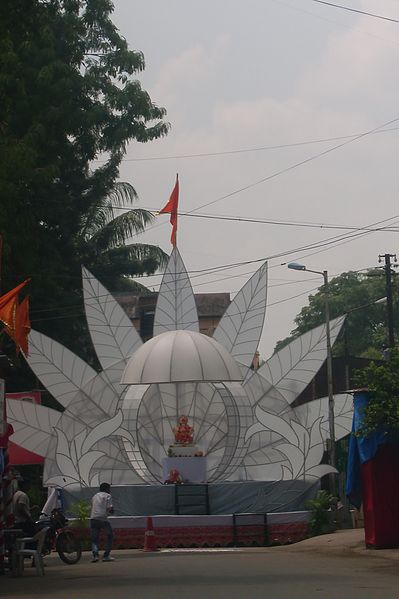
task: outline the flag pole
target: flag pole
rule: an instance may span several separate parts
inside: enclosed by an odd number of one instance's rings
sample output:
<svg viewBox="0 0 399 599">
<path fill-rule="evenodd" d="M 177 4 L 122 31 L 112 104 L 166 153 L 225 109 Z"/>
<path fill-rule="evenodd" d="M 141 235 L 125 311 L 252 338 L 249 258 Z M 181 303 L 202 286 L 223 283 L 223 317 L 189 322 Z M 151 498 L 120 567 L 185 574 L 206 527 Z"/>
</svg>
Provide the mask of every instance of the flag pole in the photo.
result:
<svg viewBox="0 0 399 599">
<path fill-rule="evenodd" d="M 177 222 L 178 212 L 179 190 L 179 177 L 177 173 L 175 185 L 167 203 L 162 210 L 160 210 L 158 214 L 170 213 L 170 222 L 172 225 L 172 231 L 170 240 L 173 247 L 176 247 L 177 243 Z"/>
</svg>

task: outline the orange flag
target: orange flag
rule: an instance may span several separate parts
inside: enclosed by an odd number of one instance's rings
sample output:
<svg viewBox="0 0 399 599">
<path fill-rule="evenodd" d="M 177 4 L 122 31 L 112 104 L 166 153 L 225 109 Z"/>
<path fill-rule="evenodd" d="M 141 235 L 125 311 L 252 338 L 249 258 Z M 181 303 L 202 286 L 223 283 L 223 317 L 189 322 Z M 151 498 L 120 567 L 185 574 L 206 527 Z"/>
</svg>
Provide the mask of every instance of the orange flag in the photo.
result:
<svg viewBox="0 0 399 599">
<path fill-rule="evenodd" d="M 18 306 L 16 312 L 16 324 L 15 333 L 13 336 L 15 342 L 17 346 L 17 354 L 21 348 L 26 357 L 28 354 L 28 336 L 31 330 L 31 325 L 29 315 L 29 296 L 26 296 Z"/>
<path fill-rule="evenodd" d="M 172 225 L 172 231 L 170 240 L 173 247 L 175 247 L 177 242 L 177 214 L 178 210 L 179 190 L 179 182 L 178 175 L 176 175 L 176 182 L 173 190 L 167 203 L 163 209 L 158 214 L 170 213 L 170 222 Z"/>
<path fill-rule="evenodd" d="M 6 328 L 6 332 L 14 337 L 16 325 L 16 314 L 18 302 L 18 294 L 24 286 L 28 283 L 30 279 L 28 279 L 2 296 L 0 298 L 0 321 L 4 324 Z"/>
</svg>

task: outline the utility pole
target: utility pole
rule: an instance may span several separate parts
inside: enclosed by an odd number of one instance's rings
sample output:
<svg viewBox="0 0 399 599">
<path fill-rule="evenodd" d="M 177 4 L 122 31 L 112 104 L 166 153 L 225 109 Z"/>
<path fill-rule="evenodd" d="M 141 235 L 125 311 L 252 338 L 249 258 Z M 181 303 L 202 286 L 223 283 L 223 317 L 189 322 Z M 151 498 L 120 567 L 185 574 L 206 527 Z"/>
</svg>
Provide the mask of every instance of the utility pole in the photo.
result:
<svg viewBox="0 0 399 599">
<path fill-rule="evenodd" d="M 391 258 L 393 258 L 395 263 L 397 260 L 396 254 L 385 254 L 383 255 L 379 255 L 379 262 L 381 262 L 383 258 L 385 262 L 384 271 L 385 269 L 386 287 L 387 309 L 387 318 L 388 340 L 388 346 L 391 348 L 395 347 L 394 325 L 393 310 L 392 283 Z"/>
</svg>

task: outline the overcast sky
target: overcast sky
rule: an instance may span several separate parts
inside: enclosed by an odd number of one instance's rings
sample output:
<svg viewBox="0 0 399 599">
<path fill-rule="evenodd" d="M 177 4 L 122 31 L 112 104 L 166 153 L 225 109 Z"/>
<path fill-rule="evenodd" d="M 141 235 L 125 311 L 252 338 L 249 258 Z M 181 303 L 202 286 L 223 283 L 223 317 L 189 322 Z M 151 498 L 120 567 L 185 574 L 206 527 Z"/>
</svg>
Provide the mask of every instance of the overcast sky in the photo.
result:
<svg viewBox="0 0 399 599">
<path fill-rule="evenodd" d="M 233 296 L 260 265 L 260 261 L 210 274 L 207 268 L 270 258 L 268 308 L 260 351 L 265 359 L 271 354 L 277 340 L 286 337 L 295 326 L 293 320 L 310 295 L 323 281 L 320 276 L 289 270 L 283 263 L 298 261 L 315 270 L 328 270 L 330 278 L 348 270 L 366 269 L 378 265 L 378 254 L 399 252 L 397 232 L 374 232 L 313 249 L 297 249 L 357 231 L 325 226 L 366 227 L 384 220 L 383 226 L 399 226 L 398 180 L 399 164 L 399 120 L 359 139 L 352 138 L 399 118 L 399 25 L 322 5 L 309 0 L 145 0 L 115 0 L 114 21 L 132 49 L 143 51 L 147 69 L 138 77 L 154 102 L 167 108 L 171 131 L 165 139 L 145 144 L 131 143 L 120 171 L 121 179 L 132 183 L 140 196 L 140 206 L 157 211 L 166 203 L 178 172 L 180 179 L 180 212 L 271 220 L 280 224 L 249 223 L 180 216 L 178 231 L 178 246 L 190 274 L 195 292 L 228 291 Z M 399 0 L 342 0 L 339 4 L 399 19 Z M 141 240 L 159 245 L 170 252 L 168 215 L 162 215 Z M 144 283 L 157 290 L 160 277 L 151 277 Z M 208 154 L 200 157 L 186 157 L 195 154 Z M 287 252 L 285 257 L 272 257 Z"/>
</svg>

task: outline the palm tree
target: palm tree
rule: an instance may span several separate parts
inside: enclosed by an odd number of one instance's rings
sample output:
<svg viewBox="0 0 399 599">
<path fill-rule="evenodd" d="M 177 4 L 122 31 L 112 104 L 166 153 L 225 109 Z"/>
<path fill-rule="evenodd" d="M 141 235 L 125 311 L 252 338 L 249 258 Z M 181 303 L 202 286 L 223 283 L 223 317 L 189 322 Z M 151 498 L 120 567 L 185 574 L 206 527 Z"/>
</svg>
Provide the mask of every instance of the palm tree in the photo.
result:
<svg viewBox="0 0 399 599">
<path fill-rule="evenodd" d="M 115 290 L 137 289 L 138 285 L 130 280 L 132 276 L 152 274 L 166 265 L 169 256 L 158 246 L 139 243 L 126 243 L 132 238 L 144 232 L 145 228 L 154 221 L 154 215 L 147 210 L 137 208 L 131 209 L 126 209 L 126 205 L 133 205 L 137 198 L 136 192 L 130 183 L 118 182 L 107 196 L 100 198 L 91 205 L 89 210 L 81 216 L 81 226 L 76 238 L 77 251 L 83 264 L 100 280 L 110 289 Z"/>
</svg>

